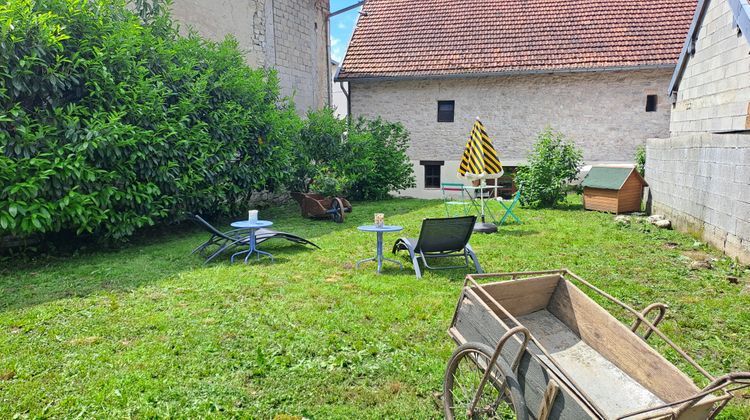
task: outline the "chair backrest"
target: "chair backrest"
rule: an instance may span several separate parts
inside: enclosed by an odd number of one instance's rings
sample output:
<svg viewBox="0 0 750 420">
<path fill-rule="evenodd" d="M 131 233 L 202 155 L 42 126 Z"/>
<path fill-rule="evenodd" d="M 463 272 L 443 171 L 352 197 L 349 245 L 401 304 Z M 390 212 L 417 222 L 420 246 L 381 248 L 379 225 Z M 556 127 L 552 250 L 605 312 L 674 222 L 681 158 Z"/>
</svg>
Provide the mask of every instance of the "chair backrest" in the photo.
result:
<svg viewBox="0 0 750 420">
<path fill-rule="evenodd" d="M 448 199 L 452 196 L 459 196 L 464 199 L 465 190 L 464 189 L 464 184 L 458 183 L 441 183 L 441 190 L 444 200 Z"/>
<path fill-rule="evenodd" d="M 513 195 L 509 200 L 511 201 L 514 203 L 520 200 L 521 190 L 519 189 L 517 189 L 515 193 Z M 502 199 L 502 197 L 501 197 L 497 199 Z M 508 200 L 504 200 L 504 201 L 508 201 Z"/>
<path fill-rule="evenodd" d="M 232 239 L 217 229 L 204 219 L 200 216 L 196 214 L 191 214 L 190 217 L 193 221 L 202 227 L 206 230 L 214 235 L 227 239 Z"/>
<path fill-rule="evenodd" d="M 442 183 L 440 188 L 444 191 L 460 192 L 463 191 L 464 184 L 458 183 Z"/>
<path fill-rule="evenodd" d="M 424 219 L 422 225 L 419 238 L 415 249 L 424 253 L 451 252 L 460 251 L 464 249 L 468 243 L 473 231 L 474 226 L 476 222 L 476 216 L 471 216 Z"/>
</svg>

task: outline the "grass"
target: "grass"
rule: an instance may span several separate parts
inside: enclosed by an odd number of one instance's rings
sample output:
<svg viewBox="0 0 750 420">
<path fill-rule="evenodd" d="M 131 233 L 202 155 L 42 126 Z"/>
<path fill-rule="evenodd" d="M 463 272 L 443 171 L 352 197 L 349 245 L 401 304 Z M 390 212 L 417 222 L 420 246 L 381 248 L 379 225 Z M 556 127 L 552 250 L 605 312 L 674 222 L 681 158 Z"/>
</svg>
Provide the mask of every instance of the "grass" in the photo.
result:
<svg viewBox="0 0 750 420">
<path fill-rule="evenodd" d="M 293 206 L 262 212 L 278 229 L 298 233 L 318 243 L 324 249 L 313 251 L 280 243 L 263 245 L 276 256 L 276 263 L 230 264 L 226 260 L 207 266 L 188 252 L 207 235 L 189 227 L 139 240 L 117 251 L 92 250 L 64 258 L 45 257 L 30 261 L 8 261 L 0 272 L 0 417 L 181 417 L 232 416 L 266 418 L 287 415 L 314 418 L 432 418 L 442 416 L 432 401 L 432 393 L 440 390 L 445 365 L 454 347 L 446 333 L 462 284 L 463 270 L 428 271 L 422 280 L 387 263 L 384 275 L 376 275 L 372 264 L 354 270 L 353 261 L 373 255 L 376 235 L 357 231 L 356 226 L 370 222 L 374 212 L 384 212 L 389 223 L 404 225 L 406 235 L 417 235 L 421 218 L 444 214 L 440 201 L 394 200 L 376 203 L 355 203 L 355 211 L 344 225 L 301 219 Z M 750 294 L 746 293 L 747 273 L 722 259 L 713 270 L 690 271 L 687 254 L 695 255 L 694 238 L 672 231 L 655 231 L 644 225 L 616 227 L 610 215 L 581 211 L 576 199 L 560 210 L 518 210 L 524 224 L 501 227 L 499 234 L 472 237 L 472 244 L 487 272 L 533 270 L 566 267 L 638 309 L 658 300 L 671 305 L 662 329 L 713 374 L 750 369 Z M 724 411 L 724 418 L 750 418 L 750 403 L 747 393 Z M 726 281 L 728 272 L 745 275 L 738 285 Z M 653 343 L 674 362 L 678 359 L 657 340 Z M 398 235 L 386 234 L 387 247 Z"/>
</svg>

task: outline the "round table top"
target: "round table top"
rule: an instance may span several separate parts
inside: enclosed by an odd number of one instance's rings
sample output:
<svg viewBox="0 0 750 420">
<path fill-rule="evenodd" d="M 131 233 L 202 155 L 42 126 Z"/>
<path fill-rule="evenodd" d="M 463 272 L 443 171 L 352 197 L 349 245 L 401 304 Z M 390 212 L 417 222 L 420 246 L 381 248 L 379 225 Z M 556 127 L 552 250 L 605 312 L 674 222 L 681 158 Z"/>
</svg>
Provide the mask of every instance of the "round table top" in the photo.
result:
<svg viewBox="0 0 750 420">
<path fill-rule="evenodd" d="M 365 225 L 357 227 L 360 231 L 371 232 L 397 232 L 403 230 L 403 226 L 391 225 L 385 225 L 382 227 L 378 227 L 374 225 Z"/>
<path fill-rule="evenodd" d="M 273 222 L 265 220 L 259 220 L 252 222 L 248 220 L 243 220 L 239 221 L 231 222 L 231 226 L 235 228 L 241 228 L 254 229 L 268 227 L 273 225 Z"/>
</svg>

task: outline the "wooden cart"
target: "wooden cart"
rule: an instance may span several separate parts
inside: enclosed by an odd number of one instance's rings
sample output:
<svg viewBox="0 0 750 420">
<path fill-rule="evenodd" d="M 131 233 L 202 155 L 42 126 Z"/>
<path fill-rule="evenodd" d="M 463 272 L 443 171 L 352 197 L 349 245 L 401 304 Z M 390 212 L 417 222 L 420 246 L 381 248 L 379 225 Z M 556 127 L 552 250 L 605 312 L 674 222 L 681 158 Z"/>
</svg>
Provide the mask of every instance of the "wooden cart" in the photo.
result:
<svg viewBox="0 0 750 420">
<path fill-rule="evenodd" d="M 308 193 L 294 192 L 291 195 L 294 200 L 298 202 L 303 217 L 318 219 L 329 218 L 337 223 L 343 223 L 345 219 L 345 213 L 352 212 L 352 205 L 345 198 L 339 197 L 325 197 L 322 195 L 314 193 Z"/>
<path fill-rule="evenodd" d="M 468 275 L 448 333 L 459 345 L 448 364 L 444 384 L 443 403 L 447 419 L 488 417 L 528 419 L 711 419 L 722 410 L 738 389 L 750 386 L 750 372 L 740 372 L 714 378 L 660 331 L 657 327 L 664 315 L 666 305 L 654 304 L 638 312 L 567 270 L 541 272 Z M 656 335 L 710 384 L 700 390 L 691 379 L 645 342 L 652 334 Z M 636 319 L 632 326 L 626 327 L 576 286 L 582 285 L 625 310 Z M 476 279 L 495 281 L 480 285 Z M 648 318 L 650 313 L 657 313 L 651 322 Z"/>
</svg>

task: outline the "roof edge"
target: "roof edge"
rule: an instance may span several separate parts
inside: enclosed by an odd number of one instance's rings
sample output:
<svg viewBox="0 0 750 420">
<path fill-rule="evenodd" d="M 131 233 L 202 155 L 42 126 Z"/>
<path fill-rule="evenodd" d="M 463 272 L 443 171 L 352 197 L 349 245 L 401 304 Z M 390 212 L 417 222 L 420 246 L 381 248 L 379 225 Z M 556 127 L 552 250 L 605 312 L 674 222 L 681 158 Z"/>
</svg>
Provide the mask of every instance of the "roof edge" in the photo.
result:
<svg viewBox="0 0 750 420">
<path fill-rule="evenodd" d="M 668 93 L 671 96 L 677 92 L 691 55 L 695 53 L 695 47 L 706 13 L 712 0 L 699 0 L 693 20 L 687 36 L 671 81 L 669 86 Z M 740 30 L 750 44 L 750 3 L 746 0 L 727 0 L 734 15 L 734 23 Z"/>
<path fill-rule="evenodd" d="M 648 186 L 648 184 L 642 175 L 638 172 L 636 167 L 634 165 L 625 167 L 618 166 L 604 165 L 594 165 L 586 176 L 581 182 L 581 186 L 585 186 L 584 184 L 589 175 L 594 168 L 610 168 L 629 169 L 629 171 L 622 181 L 618 188 L 590 187 L 589 188 L 601 189 L 612 190 L 618 190 L 622 189 L 625 184 L 634 173 L 638 179 L 642 182 L 644 186 Z"/>
<path fill-rule="evenodd" d="M 604 67 L 598 67 L 575 69 L 562 68 L 558 69 L 534 70 L 505 71 L 491 72 L 479 72 L 448 74 L 433 74 L 413 75 L 391 76 L 357 76 L 353 77 L 339 74 L 335 77 L 335 81 L 353 82 L 358 81 L 394 81 L 417 80 L 447 79 L 466 78 L 489 77 L 503 77 L 525 75 L 558 74 L 594 73 L 605 72 L 650 70 L 661 69 L 671 69 L 675 68 L 675 64 L 654 64 L 652 65 L 622 66 Z"/>
</svg>

